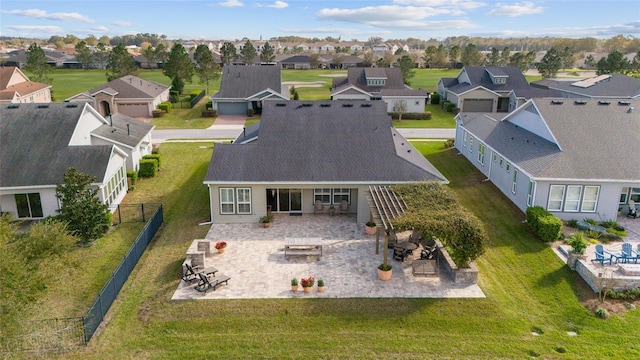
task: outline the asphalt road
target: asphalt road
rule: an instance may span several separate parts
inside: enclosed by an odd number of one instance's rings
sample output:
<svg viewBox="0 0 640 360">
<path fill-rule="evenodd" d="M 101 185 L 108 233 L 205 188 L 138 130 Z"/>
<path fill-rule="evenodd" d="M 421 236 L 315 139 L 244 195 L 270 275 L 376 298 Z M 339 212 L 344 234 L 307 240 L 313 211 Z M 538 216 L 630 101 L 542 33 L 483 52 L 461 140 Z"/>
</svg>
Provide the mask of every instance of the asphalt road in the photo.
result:
<svg viewBox="0 0 640 360">
<path fill-rule="evenodd" d="M 227 140 L 236 138 L 242 130 L 242 128 L 222 126 L 219 128 L 213 126 L 209 129 L 182 129 L 154 130 L 152 136 L 154 144 L 159 144 L 166 141 L 183 141 L 206 140 Z M 405 138 L 418 138 L 439 139 L 454 138 L 455 134 L 455 129 L 444 129 L 417 128 L 413 129 L 397 129 Z"/>
</svg>

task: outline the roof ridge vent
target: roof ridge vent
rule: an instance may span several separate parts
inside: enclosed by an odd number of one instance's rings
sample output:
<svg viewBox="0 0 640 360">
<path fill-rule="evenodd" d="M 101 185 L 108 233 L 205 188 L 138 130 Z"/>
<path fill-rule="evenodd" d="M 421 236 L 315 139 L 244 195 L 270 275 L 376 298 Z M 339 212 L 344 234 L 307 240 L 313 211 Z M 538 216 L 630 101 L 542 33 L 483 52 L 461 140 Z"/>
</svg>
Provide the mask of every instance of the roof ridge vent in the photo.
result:
<svg viewBox="0 0 640 360">
<path fill-rule="evenodd" d="M 618 101 L 618 105 L 623 106 L 627 106 L 631 104 L 631 102 L 629 101 Z"/>
<path fill-rule="evenodd" d="M 319 105 L 321 106 L 319 107 L 329 107 L 332 105 L 329 103 L 324 103 Z"/>
<path fill-rule="evenodd" d="M 314 105 L 310 103 L 304 103 L 300 106 L 305 107 L 311 107 Z"/>
<path fill-rule="evenodd" d="M 286 107 L 286 103 L 276 103 L 275 106 L 278 107 Z"/>
<path fill-rule="evenodd" d="M 562 105 L 564 102 L 560 100 L 552 100 L 551 103 L 553 105 Z"/>
<path fill-rule="evenodd" d="M 64 106 L 67 108 L 77 108 L 78 106 L 77 104 L 73 103 L 68 103 Z"/>
<path fill-rule="evenodd" d="M 371 107 L 371 104 L 369 103 L 365 103 L 361 104 L 361 107 Z"/>
<path fill-rule="evenodd" d="M 342 103 L 342 107 L 353 107 L 353 104 L 347 103 L 343 104 Z"/>
<path fill-rule="evenodd" d="M 49 105 L 47 104 L 39 104 L 38 103 L 37 108 L 49 108 Z"/>
<path fill-rule="evenodd" d="M 10 109 L 15 109 L 19 108 L 20 105 L 16 103 L 12 103 L 8 105 L 7 108 Z"/>
<path fill-rule="evenodd" d="M 597 102 L 599 103 L 597 104 L 602 105 L 610 105 L 610 101 L 607 101 L 601 100 Z"/>
<path fill-rule="evenodd" d="M 574 103 L 576 105 L 586 105 L 587 103 L 587 101 L 583 100 L 575 100 Z"/>
</svg>

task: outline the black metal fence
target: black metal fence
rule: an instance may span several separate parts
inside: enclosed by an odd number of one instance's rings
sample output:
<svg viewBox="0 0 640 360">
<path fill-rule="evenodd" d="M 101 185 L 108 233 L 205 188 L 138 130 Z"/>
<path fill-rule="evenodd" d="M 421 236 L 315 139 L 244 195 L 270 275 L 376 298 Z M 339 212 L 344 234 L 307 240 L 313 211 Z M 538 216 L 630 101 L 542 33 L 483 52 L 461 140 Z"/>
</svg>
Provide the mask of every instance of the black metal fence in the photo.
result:
<svg viewBox="0 0 640 360">
<path fill-rule="evenodd" d="M 163 208 L 161 204 L 137 204 L 133 205 L 119 206 L 113 217 L 119 219 L 117 223 L 139 221 L 147 221 L 140 233 L 89 309 L 84 316 L 80 317 L 48 319 L 38 320 L 34 332 L 20 337 L 20 344 L 12 348 L 22 351 L 29 351 L 34 353 L 52 351 L 60 351 L 87 344 L 92 337 L 103 320 L 107 312 L 137 263 L 163 222 Z"/>
<path fill-rule="evenodd" d="M 193 108 L 200 100 L 201 99 L 205 96 L 205 90 L 202 90 L 199 94 L 190 101 L 190 107 Z"/>
</svg>

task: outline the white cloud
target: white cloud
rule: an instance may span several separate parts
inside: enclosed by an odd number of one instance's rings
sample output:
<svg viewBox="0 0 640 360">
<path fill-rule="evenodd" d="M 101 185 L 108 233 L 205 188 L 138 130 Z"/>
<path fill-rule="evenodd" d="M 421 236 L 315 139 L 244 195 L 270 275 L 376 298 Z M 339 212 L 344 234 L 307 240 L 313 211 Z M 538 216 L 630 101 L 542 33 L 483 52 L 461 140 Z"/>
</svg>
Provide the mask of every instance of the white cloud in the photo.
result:
<svg viewBox="0 0 640 360">
<path fill-rule="evenodd" d="M 127 21 L 116 20 L 111 23 L 117 26 L 123 27 L 127 27 L 132 25 L 132 23 Z"/>
<path fill-rule="evenodd" d="M 366 24 L 370 24 L 380 22 L 390 22 L 396 20 L 417 20 L 432 16 L 443 15 L 451 15 L 455 11 L 447 9 L 438 9 L 427 7 L 399 6 L 394 5 L 385 5 L 381 6 L 372 6 L 354 9 L 341 9 L 337 8 L 327 9 L 322 9 L 315 14 L 320 19 Z"/>
<path fill-rule="evenodd" d="M 486 4 L 482 2 L 465 0 L 394 0 L 394 3 L 404 5 L 411 5 L 420 6 L 435 7 L 458 8 L 466 10 L 470 10 L 486 6 Z"/>
<path fill-rule="evenodd" d="M 58 26 L 49 26 L 29 25 L 9 25 L 4 27 L 7 29 L 22 31 L 36 32 L 49 33 L 55 34 L 57 33 L 61 33 L 65 30 Z"/>
<path fill-rule="evenodd" d="M 537 6 L 533 3 L 528 1 L 523 2 L 510 4 L 500 3 L 497 4 L 496 7 L 487 13 L 488 16 L 500 16 L 515 17 L 523 15 L 539 14 L 544 12 L 544 7 Z"/>
<path fill-rule="evenodd" d="M 286 8 L 289 6 L 288 3 L 281 1 L 275 1 L 273 4 L 269 5 L 267 5 L 267 7 L 279 9 Z"/>
<path fill-rule="evenodd" d="M 109 31 L 109 29 L 105 26 L 99 26 L 91 28 L 91 31 L 96 32 L 104 33 Z"/>
<path fill-rule="evenodd" d="M 54 13 L 48 13 L 47 11 L 36 9 L 28 9 L 26 10 L 3 10 L 2 13 L 33 18 L 60 21 L 78 21 L 88 23 L 93 23 L 94 21 L 86 16 L 78 13 L 68 13 L 64 12 Z"/>
<path fill-rule="evenodd" d="M 240 1 L 238 0 L 226 0 L 228 1 L 219 2 L 218 5 L 224 7 L 241 7 L 245 5 Z"/>
</svg>

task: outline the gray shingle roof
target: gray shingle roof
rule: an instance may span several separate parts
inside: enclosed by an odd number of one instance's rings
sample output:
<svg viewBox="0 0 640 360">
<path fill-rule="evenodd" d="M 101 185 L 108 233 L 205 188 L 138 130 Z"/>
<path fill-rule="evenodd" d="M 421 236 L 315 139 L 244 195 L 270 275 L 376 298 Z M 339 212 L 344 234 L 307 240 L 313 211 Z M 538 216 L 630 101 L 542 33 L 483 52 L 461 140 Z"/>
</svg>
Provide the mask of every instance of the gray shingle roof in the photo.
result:
<svg viewBox="0 0 640 360">
<path fill-rule="evenodd" d="M 564 99 L 563 104 L 552 104 L 552 99 L 536 99 L 532 101 L 560 146 L 558 146 L 508 121 L 497 121 L 486 114 L 461 114 L 465 128 L 537 178 L 582 179 L 614 179 L 632 181 L 640 180 L 640 158 L 637 154 L 640 143 L 640 101 L 630 101 L 631 105 L 619 105 L 618 100 L 610 100 L 610 105 L 602 105 L 596 100 L 587 100 L 585 104 L 576 104 L 574 100 Z M 525 104 L 519 111 L 535 111 L 531 106 Z M 518 111 L 507 115 L 507 119 L 518 116 Z M 634 107 L 634 111 L 628 112 L 630 106 Z M 498 113 L 490 116 L 500 116 Z"/>
<path fill-rule="evenodd" d="M 114 114 L 105 118 L 110 124 L 101 126 L 91 133 L 131 147 L 136 147 L 141 141 L 153 128 L 153 126 L 144 122 L 119 113 Z"/>
<path fill-rule="evenodd" d="M 228 98 L 243 99 L 260 92 L 269 89 L 278 92 L 281 90 L 281 70 L 279 66 L 236 65 L 226 65 L 223 69 L 222 74 L 222 78 L 219 92 L 213 95 L 213 98 Z"/>
<path fill-rule="evenodd" d="M 291 101 L 269 101 L 264 104 L 258 140 L 248 144 L 220 144 L 216 146 L 205 178 L 205 182 L 308 182 L 387 183 L 429 180 L 447 181 L 440 173 L 392 127 L 383 102 L 344 101 L 339 103 L 329 101 L 315 102 Z"/>
<path fill-rule="evenodd" d="M 610 78 L 604 81 L 599 82 L 589 87 L 581 87 L 572 85 L 580 81 L 565 81 L 549 79 L 540 80 L 532 83 L 532 85 L 544 88 L 554 89 L 568 93 L 576 94 L 587 97 L 622 98 L 632 99 L 640 97 L 640 79 L 635 78 L 620 74 L 611 74 Z"/>
<path fill-rule="evenodd" d="M 468 66 L 463 69 L 469 77 L 470 83 L 459 83 L 457 79 L 449 81 L 445 84 L 449 91 L 459 94 L 481 86 L 490 90 L 497 92 L 508 92 L 513 89 L 523 89 L 531 87 L 518 67 L 472 67 Z M 505 84 L 494 84 L 489 75 L 489 71 L 495 75 L 509 76 Z"/>
<path fill-rule="evenodd" d="M 94 176 L 99 181 L 103 180 L 110 158 L 113 149 L 113 145 L 68 146 L 69 142 L 84 109 L 83 105 L 56 103 L 50 103 L 46 108 L 36 104 L 21 104 L 16 108 L 11 108 L 8 104 L 0 107 L 0 162 L 2 169 L 0 173 L 0 187 L 14 187 L 48 185 L 55 185 L 63 182 L 63 175 L 69 167 L 74 167 L 84 173 Z"/>
<path fill-rule="evenodd" d="M 170 86 L 147 80 L 131 75 L 127 75 L 92 89 L 87 92 L 92 95 L 101 91 L 105 90 L 110 93 L 115 90 L 117 93 L 116 98 L 121 99 L 128 98 L 151 99 L 155 98 L 167 90 Z"/>
<path fill-rule="evenodd" d="M 401 72 L 399 68 L 363 68 L 349 67 L 346 79 L 334 79 L 333 84 L 332 95 L 350 86 L 354 86 L 368 93 L 381 93 L 390 96 L 427 96 L 427 92 L 422 90 L 416 90 L 409 88 L 404 84 Z M 385 79 L 385 86 L 371 86 L 367 85 L 367 78 Z"/>
</svg>

